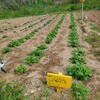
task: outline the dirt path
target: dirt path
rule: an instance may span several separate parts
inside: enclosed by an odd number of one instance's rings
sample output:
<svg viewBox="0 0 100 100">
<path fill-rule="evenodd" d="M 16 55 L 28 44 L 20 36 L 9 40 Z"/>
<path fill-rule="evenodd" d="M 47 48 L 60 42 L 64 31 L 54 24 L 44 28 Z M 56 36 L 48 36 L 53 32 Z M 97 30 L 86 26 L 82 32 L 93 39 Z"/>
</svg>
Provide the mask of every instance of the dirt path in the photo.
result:
<svg viewBox="0 0 100 100">
<path fill-rule="evenodd" d="M 42 25 L 44 24 L 40 23 L 34 26 L 29 30 L 27 31 L 29 32 L 22 32 L 22 34 L 20 33 L 19 35 L 15 34 L 17 35 L 13 35 L 9 38 L 3 41 L 0 41 L 1 46 L 2 45 L 0 49 L 0 51 L 5 47 L 6 47 L 8 43 L 12 40 L 18 39 L 23 37 L 27 34 L 28 34 L 34 30 L 40 28 L 38 27 L 42 27 Z M 48 22 L 48 20 L 53 18 L 55 16 L 52 17 L 47 19 L 42 23 L 44 23 Z"/>
</svg>

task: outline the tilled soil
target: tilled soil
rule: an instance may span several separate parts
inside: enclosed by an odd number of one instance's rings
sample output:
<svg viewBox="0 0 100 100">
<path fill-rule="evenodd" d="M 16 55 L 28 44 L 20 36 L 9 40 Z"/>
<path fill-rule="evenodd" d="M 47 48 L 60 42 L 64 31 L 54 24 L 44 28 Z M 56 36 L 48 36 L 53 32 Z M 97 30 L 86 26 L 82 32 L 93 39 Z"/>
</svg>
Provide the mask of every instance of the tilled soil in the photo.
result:
<svg viewBox="0 0 100 100">
<path fill-rule="evenodd" d="M 68 36 L 70 31 L 69 27 L 70 23 L 70 14 L 67 14 L 58 32 L 57 37 L 53 39 L 53 40 L 48 46 L 48 47 L 45 52 L 46 52 L 45 56 L 42 57 L 39 63 L 34 64 L 31 66 L 30 66 L 23 62 L 23 60 L 30 52 L 36 48 L 39 44 L 44 43 L 44 41 L 47 36 L 56 25 L 60 19 L 62 15 L 60 15 L 51 22 L 51 23 L 44 27 L 45 28 L 41 30 L 34 35 L 34 37 L 33 37 L 18 47 L 14 48 L 12 52 L 6 53 L 8 54 L 3 55 L 3 58 L 7 59 L 7 63 L 5 66 L 5 70 L 7 70 L 7 74 L 1 73 L 0 71 L 0 79 L 7 80 L 5 81 L 15 80 L 19 81 L 21 84 L 26 86 L 24 93 L 26 95 L 30 95 L 31 100 L 34 100 L 33 97 L 34 94 L 36 94 L 40 93 L 43 89 L 46 79 L 48 71 L 49 72 L 56 73 L 61 72 L 64 74 L 66 74 L 66 66 L 70 64 L 69 61 L 68 61 L 71 56 L 71 54 L 72 48 L 68 47 Z M 87 81 L 82 82 L 90 89 L 91 93 L 91 95 L 87 98 L 90 100 L 98 100 L 100 92 L 100 64 L 96 59 L 90 52 L 91 46 L 87 43 L 84 41 L 83 37 L 88 34 L 91 30 L 89 25 L 88 23 L 93 20 L 91 20 L 92 17 L 97 24 L 98 24 L 99 17 L 100 15 L 99 13 L 95 11 L 95 15 L 92 14 L 94 13 L 90 11 L 89 12 L 85 12 L 85 16 L 87 13 L 88 18 L 85 22 L 84 20 L 85 25 L 81 24 L 79 21 L 81 14 L 77 13 L 74 14 L 75 16 L 77 27 L 77 33 L 78 31 L 81 47 L 85 50 L 86 54 L 85 57 L 87 61 L 87 65 L 93 70 L 93 76 Z M 60 94 L 58 94 L 56 93 L 54 88 L 52 87 L 48 87 L 51 95 L 50 98 L 50 100 L 72 100 L 69 93 L 70 91 L 70 89 L 62 89 L 62 93 Z M 28 71 L 25 73 L 21 75 L 15 75 L 14 73 L 14 69 L 20 64 L 24 64 L 28 67 Z M 18 34 L 18 36 L 10 38 L 12 39 L 16 39 L 25 35 L 32 31 L 34 29 L 41 26 L 39 23 L 38 25 L 24 33 L 24 31 L 22 31 L 22 34 Z M 5 47 L 8 41 L 9 43 L 10 39 L 6 42 L 0 42 L 1 45 L 0 50 Z M 52 18 L 54 15 L 51 18 L 51 16 L 47 19 L 52 19 Z M 45 23 L 47 20 L 46 18 Z M 45 100 L 45 98 L 42 99 Z"/>
</svg>

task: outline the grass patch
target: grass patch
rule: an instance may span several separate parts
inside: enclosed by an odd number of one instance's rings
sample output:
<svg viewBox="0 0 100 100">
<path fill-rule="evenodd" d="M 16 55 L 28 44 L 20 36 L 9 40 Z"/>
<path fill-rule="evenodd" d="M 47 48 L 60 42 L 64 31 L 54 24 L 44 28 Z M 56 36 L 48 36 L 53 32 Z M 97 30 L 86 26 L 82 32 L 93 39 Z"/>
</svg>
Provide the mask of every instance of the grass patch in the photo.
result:
<svg viewBox="0 0 100 100">
<path fill-rule="evenodd" d="M 5 85 L 5 83 L 0 81 L 0 100 L 29 100 L 29 98 L 25 96 L 24 97 L 23 90 L 24 88 L 21 86 L 19 86 L 21 85 L 16 82 L 6 83 Z"/>
</svg>

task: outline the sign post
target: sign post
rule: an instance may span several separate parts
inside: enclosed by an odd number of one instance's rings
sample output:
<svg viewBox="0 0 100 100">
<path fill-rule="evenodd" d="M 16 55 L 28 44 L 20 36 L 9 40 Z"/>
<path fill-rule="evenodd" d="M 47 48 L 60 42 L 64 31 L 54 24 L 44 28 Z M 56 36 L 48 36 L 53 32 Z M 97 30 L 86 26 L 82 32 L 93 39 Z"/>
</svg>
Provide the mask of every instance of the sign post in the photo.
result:
<svg viewBox="0 0 100 100">
<path fill-rule="evenodd" d="M 72 77 L 70 76 L 61 75 L 63 74 L 59 72 L 58 74 L 48 73 L 47 76 L 47 85 L 51 86 L 55 86 L 57 89 L 57 93 L 61 93 L 61 89 L 64 88 L 70 88 L 71 86 L 72 81 Z"/>
<path fill-rule="evenodd" d="M 82 21 L 83 23 L 83 18 L 84 14 L 83 9 L 84 11 L 84 4 L 85 0 L 80 0 L 80 1 L 82 4 Z"/>
</svg>

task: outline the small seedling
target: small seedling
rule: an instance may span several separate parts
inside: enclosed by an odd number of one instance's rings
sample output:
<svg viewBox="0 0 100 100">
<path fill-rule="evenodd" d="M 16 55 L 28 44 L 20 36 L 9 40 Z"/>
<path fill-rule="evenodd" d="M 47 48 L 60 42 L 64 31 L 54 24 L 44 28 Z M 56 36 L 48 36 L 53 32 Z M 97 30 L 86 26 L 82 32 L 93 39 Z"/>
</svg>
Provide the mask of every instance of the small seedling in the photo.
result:
<svg viewBox="0 0 100 100">
<path fill-rule="evenodd" d="M 72 83 L 71 92 L 73 99 L 78 100 L 87 100 L 87 94 L 89 94 L 89 92 L 88 88 L 83 85 L 82 82 L 74 83 L 76 82 Z"/>
<path fill-rule="evenodd" d="M 7 35 L 3 35 L 2 38 L 8 38 L 8 36 Z"/>
<path fill-rule="evenodd" d="M 1 52 L 4 54 L 4 53 L 11 52 L 13 50 L 11 48 L 5 47 L 7 48 L 3 48 Z"/>
<path fill-rule="evenodd" d="M 17 74 L 22 74 L 26 72 L 27 71 L 27 67 L 25 65 L 21 64 L 13 71 Z"/>
</svg>

